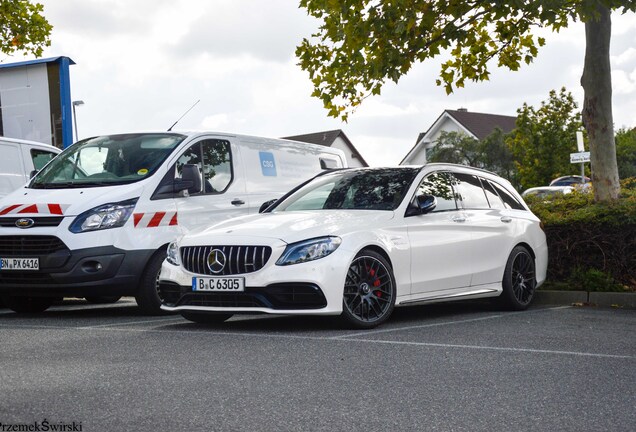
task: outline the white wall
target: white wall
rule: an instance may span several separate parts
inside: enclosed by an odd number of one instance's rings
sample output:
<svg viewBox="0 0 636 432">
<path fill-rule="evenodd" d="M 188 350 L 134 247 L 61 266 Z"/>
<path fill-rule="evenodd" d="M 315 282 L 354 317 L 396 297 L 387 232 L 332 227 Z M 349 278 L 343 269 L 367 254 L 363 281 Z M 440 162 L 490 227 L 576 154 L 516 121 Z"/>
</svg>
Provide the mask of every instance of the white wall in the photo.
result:
<svg viewBox="0 0 636 432">
<path fill-rule="evenodd" d="M 0 70 L 0 99 L 2 110 L 3 135 L 7 137 L 29 140 L 52 144 L 51 123 L 51 117 L 49 101 L 49 89 L 46 63 L 10 68 Z"/>
<path fill-rule="evenodd" d="M 343 139 L 339 135 L 331 146 L 333 148 L 339 149 L 343 151 L 347 160 L 348 167 L 362 167 L 364 166 L 360 160 L 352 157 L 353 151 Z"/>
</svg>

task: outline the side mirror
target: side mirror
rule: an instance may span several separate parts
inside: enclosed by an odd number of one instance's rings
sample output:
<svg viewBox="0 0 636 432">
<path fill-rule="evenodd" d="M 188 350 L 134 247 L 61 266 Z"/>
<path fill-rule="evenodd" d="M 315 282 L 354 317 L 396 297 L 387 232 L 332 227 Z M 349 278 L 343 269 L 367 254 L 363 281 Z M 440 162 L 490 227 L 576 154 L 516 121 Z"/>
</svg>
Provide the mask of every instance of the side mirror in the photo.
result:
<svg viewBox="0 0 636 432">
<path fill-rule="evenodd" d="M 187 190 L 189 194 L 195 194 L 201 192 L 202 182 L 202 178 L 199 169 L 198 165 L 192 164 L 185 164 L 182 168 L 181 176 L 182 174 L 181 180 L 176 180 L 174 186 L 175 192 Z"/>
<path fill-rule="evenodd" d="M 419 195 L 416 197 L 417 205 L 422 215 L 423 214 L 428 213 L 436 207 L 437 201 L 435 196 L 425 194 L 423 195 Z"/>
<path fill-rule="evenodd" d="M 273 199 L 268 201 L 267 201 L 262 204 L 259 209 L 259 213 L 262 213 L 273 204 L 277 201 L 277 199 Z"/>
<path fill-rule="evenodd" d="M 437 201 L 434 196 L 425 194 L 416 196 L 415 200 L 411 201 L 407 209 L 405 216 L 407 217 L 425 214 L 431 211 L 436 207 Z"/>
</svg>

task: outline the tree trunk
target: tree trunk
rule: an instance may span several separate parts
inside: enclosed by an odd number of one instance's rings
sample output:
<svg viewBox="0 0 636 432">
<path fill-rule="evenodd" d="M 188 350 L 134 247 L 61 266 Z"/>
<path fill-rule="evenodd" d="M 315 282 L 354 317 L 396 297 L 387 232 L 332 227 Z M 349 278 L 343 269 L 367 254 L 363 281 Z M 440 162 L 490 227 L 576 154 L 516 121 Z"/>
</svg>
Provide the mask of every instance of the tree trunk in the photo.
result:
<svg viewBox="0 0 636 432">
<path fill-rule="evenodd" d="M 610 10 L 599 2 L 595 0 L 598 17 L 589 17 L 585 23 L 586 43 L 586 49 L 584 67 L 581 83 L 584 90 L 584 100 L 582 117 L 588 136 L 591 155 L 592 180 L 594 189 L 594 197 L 596 202 L 607 202 L 619 198 L 620 188 L 617 164 L 613 122 L 611 73 L 609 52 L 611 33 L 611 25 Z"/>
</svg>

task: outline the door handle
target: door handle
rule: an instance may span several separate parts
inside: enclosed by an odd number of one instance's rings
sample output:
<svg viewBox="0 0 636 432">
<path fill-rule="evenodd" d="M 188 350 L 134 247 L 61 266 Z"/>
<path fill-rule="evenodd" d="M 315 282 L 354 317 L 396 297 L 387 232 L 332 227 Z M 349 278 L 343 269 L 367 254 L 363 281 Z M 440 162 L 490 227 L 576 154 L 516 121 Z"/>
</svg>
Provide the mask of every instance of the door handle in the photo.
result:
<svg viewBox="0 0 636 432">
<path fill-rule="evenodd" d="M 453 222 L 462 223 L 466 221 L 466 217 L 462 216 L 454 216 L 452 219 Z"/>
<path fill-rule="evenodd" d="M 512 218 L 508 216 L 503 216 L 499 219 L 503 222 L 506 223 L 510 223 L 512 220 Z"/>
<path fill-rule="evenodd" d="M 231 204 L 235 206 L 240 206 L 245 204 L 245 201 L 242 200 L 238 198 L 235 198 L 235 199 L 231 201 Z"/>
</svg>

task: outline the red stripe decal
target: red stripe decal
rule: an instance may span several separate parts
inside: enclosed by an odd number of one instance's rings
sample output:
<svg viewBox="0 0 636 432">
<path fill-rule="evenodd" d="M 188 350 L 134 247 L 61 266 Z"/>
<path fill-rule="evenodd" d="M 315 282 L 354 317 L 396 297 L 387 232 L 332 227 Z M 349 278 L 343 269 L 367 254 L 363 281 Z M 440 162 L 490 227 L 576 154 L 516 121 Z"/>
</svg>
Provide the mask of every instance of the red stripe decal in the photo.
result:
<svg viewBox="0 0 636 432">
<path fill-rule="evenodd" d="M 154 214 L 152 218 L 148 224 L 148 227 L 158 227 L 161 221 L 165 215 L 165 212 L 158 212 Z"/>
<path fill-rule="evenodd" d="M 37 205 L 35 204 L 33 204 L 19 211 L 18 214 L 27 213 L 39 213 L 38 210 Z"/>
<path fill-rule="evenodd" d="M 7 207 L 3 210 L 0 213 L 0 215 L 4 215 L 9 213 L 13 210 L 21 206 L 23 204 L 15 204 L 17 205 L 12 205 Z"/>
<path fill-rule="evenodd" d="M 58 204 L 48 204 L 48 207 L 51 214 L 62 215 L 63 215 L 62 209 L 60 205 Z"/>
<path fill-rule="evenodd" d="M 134 215 L 133 213 L 134 221 L 134 226 L 137 227 L 137 226 L 143 217 L 144 213 L 135 213 Z"/>
<path fill-rule="evenodd" d="M 169 225 L 171 226 L 178 225 L 177 214 L 176 212 L 170 221 Z"/>
</svg>

